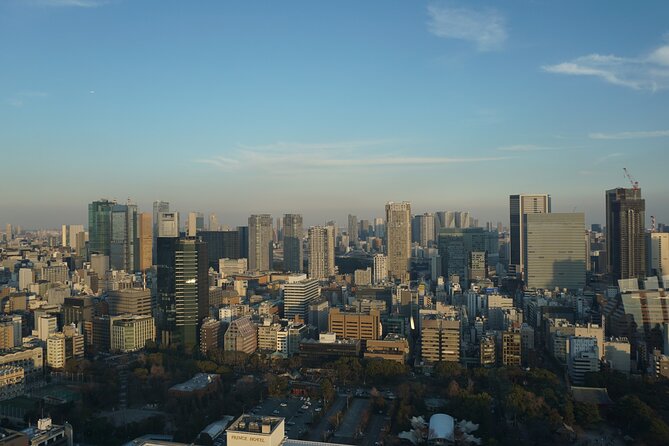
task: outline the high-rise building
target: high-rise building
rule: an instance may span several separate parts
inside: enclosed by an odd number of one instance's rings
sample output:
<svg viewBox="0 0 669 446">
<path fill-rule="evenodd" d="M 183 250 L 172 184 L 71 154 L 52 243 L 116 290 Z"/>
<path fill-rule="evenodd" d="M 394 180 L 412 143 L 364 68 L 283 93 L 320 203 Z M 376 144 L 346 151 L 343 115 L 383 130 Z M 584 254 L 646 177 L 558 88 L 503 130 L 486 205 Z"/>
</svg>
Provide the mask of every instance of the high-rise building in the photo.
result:
<svg viewBox="0 0 669 446">
<path fill-rule="evenodd" d="M 335 333 L 338 339 L 378 340 L 381 336 L 381 323 L 380 312 L 377 310 L 372 310 L 368 313 L 342 311 L 336 308 L 330 309 L 328 320 L 328 332 Z"/>
<path fill-rule="evenodd" d="M 224 335 L 224 351 L 238 351 L 250 354 L 254 353 L 258 347 L 257 328 L 248 315 L 234 320 L 231 322 Z"/>
<path fill-rule="evenodd" d="M 374 218 L 374 233 L 375 237 L 383 239 L 384 237 L 385 239 L 385 223 L 383 219 L 384 218 L 376 217 L 378 218 Z"/>
<path fill-rule="evenodd" d="M 411 253 L 411 206 L 409 202 L 398 203 L 390 202 L 386 204 L 386 222 L 387 240 L 386 244 L 388 260 L 388 269 L 391 279 L 406 282 L 409 280 L 410 261 Z"/>
<path fill-rule="evenodd" d="M 111 215 L 111 237 L 110 264 L 112 269 L 133 272 L 137 270 L 139 265 L 138 258 L 139 251 L 138 236 L 137 205 L 128 204 L 126 205 L 113 205 Z"/>
<path fill-rule="evenodd" d="M 384 282 L 388 280 L 388 269 L 387 256 L 380 254 L 376 254 L 373 258 L 373 284 L 376 285 Z"/>
<path fill-rule="evenodd" d="M 551 197 L 547 194 L 520 194 L 518 195 L 510 195 L 510 250 L 509 273 L 522 275 L 524 271 L 524 257 L 523 249 L 525 245 L 524 238 L 524 221 L 523 216 L 526 214 L 551 213 Z"/>
<path fill-rule="evenodd" d="M 271 214 L 261 214 L 259 215 L 251 215 L 248 220 L 249 236 L 248 238 L 249 270 L 256 271 L 268 271 L 272 269 L 273 259 L 273 227 Z"/>
<path fill-rule="evenodd" d="M 669 276 L 669 233 L 652 232 L 647 234 L 647 243 L 646 247 L 647 255 L 647 262 L 646 271 L 649 276 Z"/>
<path fill-rule="evenodd" d="M 249 226 L 238 226 L 237 231 L 239 235 L 239 245 L 240 249 L 239 254 L 239 258 L 243 258 L 248 259 L 249 257 Z"/>
<path fill-rule="evenodd" d="M 153 227 L 151 214 L 147 213 L 140 213 L 138 219 L 139 253 L 138 271 L 146 271 L 151 268 L 153 261 Z"/>
<path fill-rule="evenodd" d="M 198 325 L 208 314 L 209 287 L 208 278 L 208 260 L 205 243 L 199 240 L 188 238 L 182 239 L 171 237 L 158 237 L 157 284 L 158 312 L 157 316 L 158 337 L 161 343 L 168 345 L 180 343 L 190 348 L 197 345 Z"/>
<path fill-rule="evenodd" d="M 169 212 L 169 203 L 162 201 L 153 201 L 153 227 L 152 232 L 153 236 L 152 255 L 152 262 L 155 262 L 157 258 L 157 238 L 159 235 L 159 217 L 161 213 L 165 213 Z"/>
<path fill-rule="evenodd" d="M 283 220 L 283 237 L 284 259 L 284 270 L 294 272 L 303 272 L 303 251 L 302 247 L 303 229 L 303 220 L 302 215 L 296 214 L 285 214 Z"/>
<path fill-rule="evenodd" d="M 575 290 L 584 288 L 586 277 L 585 226 L 585 217 L 583 213 L 542 213 L 524 215 L 524 231 L 523 238 L 525 245 L 523 249 L 524 256 L 523 263 L 525 270 L 525 282 L 529 288 L 553 289 L 557 287 Z"/>
<path fill-rule="evenodd" d="M 522 350 L 521 335 L 519 331 L 502 332 L 502 364 L 506 366 L 521 366 L 521 356 Z"/>
<path fill-rule="evenodd" d="M 357 216 L 349 214 L 348 217 L 348 222 L 347 233 L 349 237 L 349 242 L 350 246 L 357 247 L 358 245 L 358 223 Z"/>
<path fill-rule="evenodd" d="M 62 225 L 61 236 L 61 245 L 64 247 L 69 247 L 76 251 L 77 248 L 77 234 L 84 231 L 84 225 Z"/>
<path fill-rule="evenodd" d="M 335 271 L 334 240 L 334 228 L 331 226 L 315 226 L 308 229 L 309 253 L 308 272 L 309 278 L 317 280 L 322 280 L 334 275 Z"/>
<path fill-rule="evenodd" d="M 641 189 L 637 188 L 626 189 L 622 188 L 606 190 L 606 235 L 608 270 L 612 280 L 636 278 L 644 278 L 646 274 L 645 213 L 645 200 L 641 198 Z"/>
<path fill-rule="evenodd" d="M 458 276 L 460 280 L 464 281 L 481 273 L 480 268 L 480 254 L 472 254 L 490 252 L 490 235 L 481 228 L 445 228 L 440 231 L 438 239 L 438 249 L 442 264 L 442 274 L 447 277 Z M 471 267 L 475 267 L 471 275 L 469 272 Z"/>
<path fill-rule="evenodd" d="M 176 212 L 162 212 L 158 214 L 157 231 L 156 238 L 161 237 L 179 237 L 179 214 Z"/>
<path fill-rule="evenodd" d="M 155 327 L 154 318 L 149 315 L 128 315 L 121 317 L 113 318 L 111 328 L 111 351 L 130 352 L 139 350 L 145 347 L 147 341 L 155 341 Z"/>
<path fill-rule="evenodd" d="M 422 317 L 420 322 L 421 338 L 421 355 L 424 362 L 433 363 L 445 361 L 454 362 L 459 362 L 460 358 L 460 343 L 461 339 L 460 328 L 460 320 L 450 317 L 446 317 L 439 315 L 429 314 Z"/>
<path fill-rule="evenodd" d="M 113 290 L 108 291 L 108 296 L 107 300 L 109 307 L 109 314 L 113 316 L 127 314 L 148 316 L 152 315 L 152 303 L 151 290 L 140 288 L 123 288 L 125 289 Z"/>
<path fill-rule="evenodd" d="M 213 231 L 219 231 L 220 229 L 220 225 L 217 217 L 215 213 L 212 213 L 209 215 L 208 230 Z"/>
<path fill-rule="evenodd" d="M 284 316 L 288 319 L 294 319 L 295 316 L 300 316 L 302 320 L 306 320 L 308 313 L 309 304 L 318 299 L 320 291 L 318 281 L 314 279 L 310 279 L 292 283 L 286 283 L 284 286 Z"/>
<path fill-rule="evenodd" d="M 199 231 L 204 230 L 204 217 L 202 213 L 196 212 L 192 212 L 188 214 L 187 229 L 187 237 L 195 237 Z"/>
<path fill-rule="evenodd" d="M 435 218 L 433 214 L 429 213 L 423 213 L 425 214 L 415 216 L 417 220 L 418 234 L 418 240 L 419 244 L 423 247 L 427 247 L 434 243 L 435 239 Z"/>
<path fill-rule="evenodd" d="M 199 236 L 207 245 L 209 266 L 215 269 L 219 266 L 219 260 L 225 258 L 232 259 L 236 259 L 240 258 L 240 244 L 238 231 L 200 231 Z"/>
<path fill-rule="evenodd" d="M 110 256 L 111 252 L 112 224 L 111 218 L 112 208 L 116 205 L 116 201 L 110 201 L 102 198 L 101 200 L 90 203 L 88 207 L 89 252 L 89 254 L 95 253 Z"/>
</svg>

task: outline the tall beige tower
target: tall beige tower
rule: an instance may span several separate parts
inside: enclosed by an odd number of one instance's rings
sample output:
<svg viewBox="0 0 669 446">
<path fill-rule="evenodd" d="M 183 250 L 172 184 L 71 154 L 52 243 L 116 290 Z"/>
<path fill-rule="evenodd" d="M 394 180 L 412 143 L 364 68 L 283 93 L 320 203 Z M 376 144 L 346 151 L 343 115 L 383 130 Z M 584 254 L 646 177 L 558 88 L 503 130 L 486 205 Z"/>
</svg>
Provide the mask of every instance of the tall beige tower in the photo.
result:
<svg viewBox="0 0 669 446">
<path fill-rule="evenodd" d="M 524 248 L 525 244 L 524 237 L 524 215 L 529 214 L 551 213 L 551 198 L 549 194 L 520 194 L 518 195 L 510 195 L 510 250 L 509 273 L 520 275 L 524 272 Z"/>
<path fill-rule="evenodd" d="M 386 204 L 386 227 L 387 239 L 386 243 L 388 262 L 388 273 L 391 278 L 404 282 L 408 282 L 409 276 L 411 249 L 411 206 L 409 202 L 404 202 L 398 203 L 390 202 Z"/>
<path fill-rule="evenodd" d="M 249 255 L 248 264 L 249 270 L 256 271 L 267 271 L 271 270 L 273 261 L 273 224 L 271 215 L 267 214 L 261 214 L 257 215 L 251 215 L 248 220 L 249 234 Z"/>
<path fill-rule="evenodd" d="M 139 249 L 139 271 L 145 271 L 152 266 L 153 242 L 153 227 L 152 214 L 145 212 L 139 214 L 138 221 Z"/>
<path fill-rule="evenodd" d="M 331 226 L 316 226 L 310 228 L 308 232 L 309 248 L 308 274 L 310 279 L 323 280 L 335 274 L 334 251 L 335 240 L 334 239 L 334 228 Z"/>
</svg>

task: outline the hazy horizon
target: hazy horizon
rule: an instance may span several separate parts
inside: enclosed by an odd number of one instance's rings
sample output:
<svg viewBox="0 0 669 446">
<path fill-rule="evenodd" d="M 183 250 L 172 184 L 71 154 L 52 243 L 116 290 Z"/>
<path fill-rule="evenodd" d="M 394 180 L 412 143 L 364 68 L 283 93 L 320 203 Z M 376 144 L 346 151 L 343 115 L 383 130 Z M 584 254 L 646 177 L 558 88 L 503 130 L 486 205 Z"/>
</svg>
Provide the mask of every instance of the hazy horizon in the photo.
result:
<svg viewBox="0 0 669 446">
<path fill-rule="evenodd" d="M 587 223 L 604 223 L 604 190 L 630 186 L 622 171 L 626 166 L 642 187 L 647 216 L 669 224 L 669 196 L 665 170 L 669 162 L 669 2 L 621 3 L 612 9 L 607 1 L 562 3 L 518 0 L 503 3 L 479 1 L 197 2 L 138 2 L 126 0 L 8 0 L 0 4 L 0 51 L 3 67 L 0 86 L 0 112 L 4 191 L 0 198 L 0 223 L 33 228 L 85 223 L 87 204 L 101 197 L 135 200 L 148 213 L 155 198 L 169 201 L 178 212 L 216 212 L 222 224 L 241 225 L 250 213 L 303 213 L 306 225 L 345 218 L 349 212 L 367 218 L 383 215 L 385 201 L 411 201 L 413 211 L 468 210 L 481 221 L 508 222 L 508 194 L 540 192 L 552 194 L 555 211 L 585 211 Z"/>
</svg>

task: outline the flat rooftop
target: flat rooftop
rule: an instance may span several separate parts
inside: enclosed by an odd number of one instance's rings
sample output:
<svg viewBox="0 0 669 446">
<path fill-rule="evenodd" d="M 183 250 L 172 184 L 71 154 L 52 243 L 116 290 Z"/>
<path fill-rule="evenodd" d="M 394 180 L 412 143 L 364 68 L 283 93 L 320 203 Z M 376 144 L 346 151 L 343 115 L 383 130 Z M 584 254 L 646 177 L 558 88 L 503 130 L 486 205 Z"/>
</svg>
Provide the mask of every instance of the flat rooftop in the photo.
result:
<svg viewBox="0 0 669 446">
<path fill-rule="evenodd" d="M 274 431 L 280 424 L 284 422 L 284 418 L 278 417 L 255 415 L 245 414 L 241 416 L 230 425 L 227 430 L 229 432 L 263 433 L 268 434 Z M 269 432 L 263 432 L 263 426 L 270 426 Z"/>
</svg>

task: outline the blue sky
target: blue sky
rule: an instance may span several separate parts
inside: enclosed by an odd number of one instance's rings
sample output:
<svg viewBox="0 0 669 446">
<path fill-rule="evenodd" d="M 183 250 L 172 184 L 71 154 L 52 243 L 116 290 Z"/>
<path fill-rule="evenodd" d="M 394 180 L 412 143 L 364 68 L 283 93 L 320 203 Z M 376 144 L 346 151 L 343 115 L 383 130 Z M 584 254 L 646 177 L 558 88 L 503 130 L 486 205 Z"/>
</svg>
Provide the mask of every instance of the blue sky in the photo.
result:
<svg viewBox="0 0 669 446">
<path fill-rule="evenodd" d="M 642 2 L 518 0 L 503 2 L 462 1 L 345 1 L 5 0 L 0 3 L 0 145 L 3 191 L 0 195 L 0 222 L 35 227 L 85 222 L 87 203 L 99 197 L 135 200 L 147 212 L 154 199 L 169 200 L 178 211 L 217 212 L 220 222 L 237 225 L 251 213 L 302 212 L 310 225 L 330 218 L 343 222 L 348 211 L 363 217 L 382 216 L 385 201 L 411 200 L 415 212 L 468 209 L 482 220 L 508 221 L 508 194 L 527 192 L 550 192 L 556 211 L 584 211 L 588 222 L 603 221 L 605 189 L 627 185 L 622 168 L 627 167 L 640 183 L 647 201 L 647 214 L 669 223 L 669 182 L 665 175 L 669 161 L 669 1 Z"/>
</svg>

